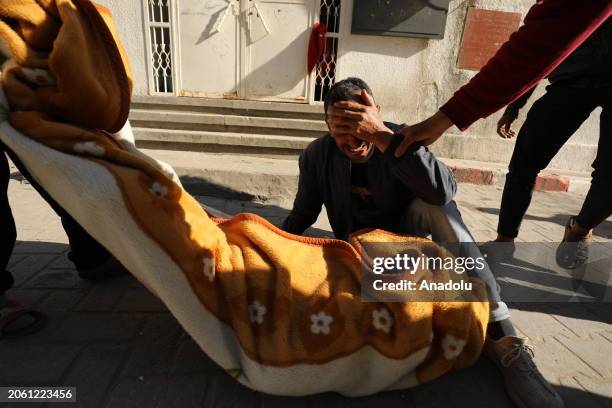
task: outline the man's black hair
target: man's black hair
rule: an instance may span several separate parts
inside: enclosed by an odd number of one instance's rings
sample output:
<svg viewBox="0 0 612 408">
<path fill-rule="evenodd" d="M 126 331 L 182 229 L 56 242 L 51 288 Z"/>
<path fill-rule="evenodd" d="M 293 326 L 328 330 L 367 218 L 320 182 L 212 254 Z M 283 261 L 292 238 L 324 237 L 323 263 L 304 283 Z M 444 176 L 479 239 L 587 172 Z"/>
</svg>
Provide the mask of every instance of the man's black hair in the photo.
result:
<svg viewBox="0 0 612 408">
<path fill-rule="evenodd" d="M 327 94 L 324 101 L 324 108 L 326 113 L 329 105 L 339 101 L 351 100 L 355 100 L 359 102 L 362 102 L 361 98 L 355 94 L 365 89 L 369 95 L 372 96 L 372 91 L 368 84 L 360 78 L 353 77 L 349 77 L 332 85 Z"/>
</svg>

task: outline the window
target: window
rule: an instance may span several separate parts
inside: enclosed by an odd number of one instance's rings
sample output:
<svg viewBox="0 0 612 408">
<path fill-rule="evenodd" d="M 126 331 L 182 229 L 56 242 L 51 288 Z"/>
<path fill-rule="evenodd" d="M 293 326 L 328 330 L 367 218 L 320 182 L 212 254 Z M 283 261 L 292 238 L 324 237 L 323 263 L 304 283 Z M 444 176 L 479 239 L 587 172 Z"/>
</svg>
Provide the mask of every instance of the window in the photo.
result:
<svg viewBox="0 0 612 408">
<path fill-rule="evenodd" d="M 152 82 L 151 90 L 156 93 L 174 93 L 172 58 L 171 24 L 170 19 L 170 0 L 148 0 L 148 35 L 150 54 L 150 78 Z"/>
<path fill-rule="evenodd" d="M 323 101 L 327 93 L 335 81 L 340 25 L 340 0 L 321 0 L 319 21 L 326 26 L 327 30 L 325 48 L 320 61 L 315 68 L 315 72 L 316 76 L 315 80 L 314 101 Z"/>
</svg>

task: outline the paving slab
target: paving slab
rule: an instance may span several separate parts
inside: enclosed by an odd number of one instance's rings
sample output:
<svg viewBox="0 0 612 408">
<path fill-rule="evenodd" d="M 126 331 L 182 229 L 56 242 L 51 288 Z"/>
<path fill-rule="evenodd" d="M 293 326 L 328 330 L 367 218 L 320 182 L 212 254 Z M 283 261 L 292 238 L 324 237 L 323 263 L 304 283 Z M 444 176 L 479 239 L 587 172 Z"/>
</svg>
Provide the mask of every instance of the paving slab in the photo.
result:
<svg viewBox="0 0 612 408">
<path fill-rule="evenodd" d="M 77 392 L 76 396 L 78 405 L 86 407 L 96 407 L 101 405 L 105 399 L 110 387 L 115 381 L 116 376 L 127 355 L 128 347 L 125 345 L 94 344 L 82 350 L 77 357 L 63 379 L 64 383 L 76 388 Z M 64 407 L 74 405 L 69 403 L 67 404 L 48 404 L 49 407 Z"/>
<path fill-rule="evenodd" d="M 571 350 L 564 346 L 557 338 L 548 337 L 537 347 L 534 360 L 542 373 L 549 381 L 556 383 L 562 378 L 579 375 L 588 378 L 602 378 L 596 371 L 576 354 L 574 350 Z"/>
<path fill-rule="evenodd" d="M 61 380 L 83 347 L 81 344 L 49 344 L 31 345 L 14 342 L 7 343 L 3 341 L 0 351 L 0 367 L 2 367 L 3 386 L 16 385 L 26 386 L 45 385 L 61 385 Z"/>
<path fill-rule="evenodd" d="M 560 380 L 561 387 L 558 388 L 560 395 L 563 399 L 567 407 L 594 408 L 607 408 L 611 405 L 603 405 L 600 399 L 596 395 L 592 394 L 586 389 L 574 378 L 565 378 Z"/>
<path fill-rule="evenodd" d="M 87 290 L 50 290 L 47 296 L 44 297 L 36 306 L 38 309 L 48 311 L 59 311 L 66 312 L 72 310 L 81 300 L 87 294 Z"/>
<path fill-rule="evenodd" d="M 575 379 L 602 407 L 607 408 L 612 408 L 612 381 L 586 377 L 581 376 L 577 376 Z"/>
<path fill-rule="evenodd" d="M 63 341 L 80 342 L 85 343 L 102 341 L 107 342 L 118 342 L 131 340 L 135 337 L 143 322 L 144 318 L 140 315 L 128 314 L 96 313 L 72 313 L 67 316 L 63 323 L 54 336 L 57 341 Z"/>
<path fill-rule="evenodd" d="M 187 333 L 184 333 L 185 337 L 175 344 L 176 351 L 171 371 L 174 374 L 220 373 L 224 370 L 203 353 L 201 349 Z"/>
<path fill-rule="evenodd" d="M 122 372 L 122 376 L 135 377 L 149 377 L 152 375 L 163 375 L 169 372 L 169 368 L 172 363 L 181 329 L 179 325 L 171 315 L 165 313 L 161 315 L 148 316 L 135 337 L 131 342 L 130 354 Z"/>
<path fill-rule="evenodd" d="M 612 385 L 612 359 L 608 358 L 602 358 L 602 356 L 612 356 L 612 343 L 607 338 L 600 334 L 592 334 L 586 339 L 576 338 L 558 337 L 557 340 L 566 347 L 568 351 L 575 355 L 600 376 L 602 380 L 610 380 Z"/>
<path fill-rule="evenodd" d="M 132 312 L 136 311 L 141 312 L 167 312 L 167 308 L 162 302 L 162 301 L 146 289 L 141 287 L 142 288 L 130 288 L 123 293 L 115 306 L 115 310 Z"/>
</svg>

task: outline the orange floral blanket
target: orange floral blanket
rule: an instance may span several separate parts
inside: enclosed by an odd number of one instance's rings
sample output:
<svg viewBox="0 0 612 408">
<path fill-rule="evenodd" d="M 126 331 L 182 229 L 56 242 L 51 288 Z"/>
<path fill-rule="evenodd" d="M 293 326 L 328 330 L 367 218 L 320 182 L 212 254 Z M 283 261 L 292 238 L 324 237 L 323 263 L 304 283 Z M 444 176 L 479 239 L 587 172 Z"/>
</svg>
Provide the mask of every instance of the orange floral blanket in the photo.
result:
<svg viewBox="0 0 612 408">
<path fill-rule="evenodd" d="M 0 105 L 0 140 L 15 152 L 38 182 L 93 236 L 106 247 L 144 284 L 157 295 L 207 354 L 242 383 L 254 389 L 274 394 L 301 395 L 330 391 L 355 396 L 425 383 L 451 370 L 472 364 L 480 355 L 489 314 L 482 284 L 475 282 L 474 301 L 448 302 L 364 302 L 361 295 L 362 242 L 392 239 L 410 245 L 436 245 L 417 238 L 391 236 L 381 230 L 355 236 L 351 242 L 305 238 L 284 233 L 261 217 L 246 213 L 224 220 L 213 218 L 181 186 L 171 168 L 144 155 L 135 146 L 127 118 L 130 104 L 131 76 L 128 62 L 114 29 L 109 11 L 86 0 L 1 0 L 0 5 L 0 49 L 8 59 L 2 69 Z M 433 278 L 447 272 L 423 270 L 420 276 Z"/>
</svg>

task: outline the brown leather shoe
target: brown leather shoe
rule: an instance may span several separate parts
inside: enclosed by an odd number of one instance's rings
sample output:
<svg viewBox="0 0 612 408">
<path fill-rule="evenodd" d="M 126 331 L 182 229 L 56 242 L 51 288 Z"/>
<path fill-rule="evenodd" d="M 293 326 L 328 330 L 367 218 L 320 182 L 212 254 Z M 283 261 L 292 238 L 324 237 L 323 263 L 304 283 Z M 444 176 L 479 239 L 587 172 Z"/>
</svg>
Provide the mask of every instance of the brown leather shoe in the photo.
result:
<svg viewBox="0 0 612 408">
<path fill-rule="evenodd" d="M 592 240 L 592 232 L 590 229 L 587 234 L 578 234 L 573 231 L 576 222 L 575 217 L 571 217 L 566 224 L 564 236 L 562 241 L 559 245 L 556 252 L 556 258 L 557 264 L 563 268 L 570 269 L 575 269 L 581 267 L 588 261 L 589 255 L 589 247 Z"/>
<path fill-rule="evenodd" d="M 485 340 L 484 354 L 495 363 L 503 374 L 507 392 L 517 408 L 564 408 L 565 406 L 561 398 L 540 372 L 533 361 L 534 351 L 522 338 L 511 336 L 506 336 L 496 341 L 489 338 Z"/>
</svg>

